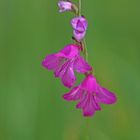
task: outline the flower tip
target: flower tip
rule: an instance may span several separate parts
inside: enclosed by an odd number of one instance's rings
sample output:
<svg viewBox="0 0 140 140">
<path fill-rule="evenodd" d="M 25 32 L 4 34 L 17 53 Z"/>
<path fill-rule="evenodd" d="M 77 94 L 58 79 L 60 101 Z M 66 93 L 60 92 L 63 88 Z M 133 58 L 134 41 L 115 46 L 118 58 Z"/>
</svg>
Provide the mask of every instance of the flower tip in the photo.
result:
<svg viewBox="0 0 140 140">
<path fill-rule="evenodd" d="M 92 112 L 83 112 L 83 116 L 86 117 L 91 117 L 95 114 Z"/>
<path fill-rule="evenodd" d="M 64 100 L 69 101 L 73 101 L 69 98 L 68 94 L 64 94 L 62 97 Z"/>
<path fill-rule="evenodd" d="M 65 94 L 61 97 L 66 100 L 67 100 L 67 95 Z"/>
<path fill-rule="evenodd" d="M 117 102 L 117 98 L 114 93 L 114 97 L 111 104 L 115 104 Z"/>
<path fill-rule="evenodd" d="M 44 59 L 41 63 L 42 66 L 46 68 L 46 64 Z"/>
<path fill-rule="evenodd" d="M 70 88 L 73 86 L 73 83 L 66 83 L 62 81 L 65 87 Z M 68 81 L 67 80 L 67 82 L 68 82 Z"/>
</svg>

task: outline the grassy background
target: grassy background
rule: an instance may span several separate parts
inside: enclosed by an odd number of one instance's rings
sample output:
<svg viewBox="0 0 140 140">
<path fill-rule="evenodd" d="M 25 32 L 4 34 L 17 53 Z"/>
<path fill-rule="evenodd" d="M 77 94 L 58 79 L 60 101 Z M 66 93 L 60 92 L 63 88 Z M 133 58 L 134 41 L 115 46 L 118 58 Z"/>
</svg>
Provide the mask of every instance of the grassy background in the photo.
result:
<svg viewBox="0 0 140 140">
<path fill-rule="evenodd" d="M 60 97 L 69 89 L 64 88 L 60 82 L 60 80 L 53 77 L 53 73 L 46 70 L 41 66 L 41 62 L 47 54 L 56 52 L 67 44 L 71 43 L 72 30 L 70 26 L 70 20 L 73 15 L 68 13 L 58 14 L 57 0 L 0 0 L 0 140 L 87 140 L 86 136 L 87 134 L 86 123 L 87 119 L 83 118 L 80 110 L 75 109 L 75 103 L 68 103 Z M 104 105 L 102 106 L 103 110 L 101 112 L 97 112 L 94 117 L 89 119 L 89 130 L 90 140 L 140 140 L 140 120 L 139 122 L 140 114 L 140 44 L 140 10 L 139 6 L 140 2 L 137 0 L 119 0 L 115 1 L 109 0 L 104 1 L 102 0 L 82 0 L 82 11 L 88 20 L 89 24 L 86 38 L 87 42 L 90 63 L 94 66 L 96 76 L 102 85 L 115 92 L 118 98 L 117 104 L 110 106 Z"/>
</svg>

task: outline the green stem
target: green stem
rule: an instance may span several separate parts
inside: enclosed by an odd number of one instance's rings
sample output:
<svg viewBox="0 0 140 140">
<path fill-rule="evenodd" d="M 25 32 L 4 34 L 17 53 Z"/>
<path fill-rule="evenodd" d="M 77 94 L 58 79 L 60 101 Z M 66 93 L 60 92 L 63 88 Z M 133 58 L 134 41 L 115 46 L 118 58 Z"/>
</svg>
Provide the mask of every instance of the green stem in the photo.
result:
<svg viewBox="0 0 140 140">
<path fill-rule="evenodd" d="M 78 7 L 79 11 L 78 9 L 78 15 L 81 16 L 81 0 L 79 0 L 78 3 Z"/>
<path fill-rule="evenodd" d="M 87 40 L 83 39 L 82 43 L 84 47 L 84 49 L 83 53 L 86 61 L 88 62 L 88 55 L 87 48 L 86 41 Z"/>
<path fill-rule="evenodd" d="M 86 118 L 86 132 L 87 130 L 86 140 L 90 140 L 89 129 L 89 118 Z"/>
<path fill-rule="evenodd" d="M 84 38 L 81 42 L 83 50 L 83 54 L 86 61 L 88 61 L 88 54 L 86 44 L 86 42 Z M 81 16 L 81 4 L 82 6 L 81 0 L 78 0 L 78 16 Z"/>
<path fill-rule="evenodd" d="M 87 62 L 88 62 L 88 54 L 87 49 L 86 42 L 85 38 L 80 42 L 82 46 L 83 51 L 82 49 L 84 57 Z M 86 136 L 86 140 L 90 140 L 89 129 L 89 124 L 90 126 L 89 121 L 89 120 L 87 117 L 86 122 L 86 129 L 87 133 Z M 78 0 L 78 16 L 81 16 L 81 0 Z"/>
</svg>

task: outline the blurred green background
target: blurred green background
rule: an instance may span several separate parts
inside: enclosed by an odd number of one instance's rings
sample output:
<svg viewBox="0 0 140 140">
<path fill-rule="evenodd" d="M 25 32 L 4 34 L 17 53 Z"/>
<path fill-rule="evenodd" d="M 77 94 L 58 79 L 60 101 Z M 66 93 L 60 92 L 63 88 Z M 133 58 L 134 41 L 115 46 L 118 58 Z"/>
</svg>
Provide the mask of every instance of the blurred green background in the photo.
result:
<svg viewBox="0 0 140 140">
<path fill-rule="evenodd" d="M 89 25 L 86 37 L 89 55 L 89 61 L 94 67 L 95 72 L 98 79 L 103 86 L 108 88 L 116 93 L 118 100 L 117 104 L 113 105 L 102 105 L 103 110 L 101 112 L 97 112 L 93 118 L 88 119 L 89 123 L 89 132 L 87 132 L 86 125 L 87 120 L 82 115 L 81 110 L 75 109 L 75 103 L 68 103 L 61 98 L 62 95 L 70 90 L 63 87 L 59 79 L 55 79 L 52 73 L 41 67 L 41 62 L 47 54 L 56 52 L 67 44 L 71 43 L 72 29 L 70 25 L 70 20 L 74 15 L 71 13 L 63 13 L 61 15 L 58 11 L 57 0 L 0 0 L 0 140 L 88 140 L 87 133 L 89 133 L 90 140 L 140 140 L 140 60 L 140 2 L 137 0 L 119 0 L 115 1 L 111 0 L 82 0 L 82 12 L 86 17 L 88 19 Z M 78 0 L 72 0 L 76 2 Z"/>
</svg>

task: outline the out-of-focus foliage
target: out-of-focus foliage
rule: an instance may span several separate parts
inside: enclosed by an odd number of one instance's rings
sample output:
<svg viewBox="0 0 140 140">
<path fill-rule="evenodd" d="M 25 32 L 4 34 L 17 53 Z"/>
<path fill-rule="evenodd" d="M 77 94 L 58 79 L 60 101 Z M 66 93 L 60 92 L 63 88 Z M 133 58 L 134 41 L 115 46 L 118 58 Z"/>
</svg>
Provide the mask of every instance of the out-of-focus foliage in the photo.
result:
<svg viewBox="0 0 140 140">
<path fill-rule="evenodd" d="M 69 103 L 63 100 L 61 97 L 64 93 L 69 91 L 69 89 L 64 88 L 59 79 L 55 79 L 52 73 L 41 67 L 41 62 L 46 55 L 50 53 L 55 53 L 67 44 L 71 43 L 72 29 L 70 25 L 70 20 L 73 16 L 72 13 L 58 13 L 57 0 L 1 0 L 0 3 L 0 140 L 85 140 L 87 135 L 86 120 L 82 115 L 80 110 L 75 109 L 75 103 Z M 139 119 L 140 115 L 140 45 L 140 10 L 139 6 L 140 2 L 137 0 L 119 0 L 115 1 L 111 0 L 104 1 L 94 0 L 82 0 L 82 12 L 88 20 L 89 24 L 86 38 L 89 55 L 89 60 L 94 68 L 96 76 L 102 85 L 108 88 L 116 93 L 118 98 L 117 104 L 113 105 L 102 105 L 102 111 L 96 113 L 93 118 L 88 119 L 90 125 L 89 128 L 90 140 L 140 140 L 140 123 Z"/>
</svg>

